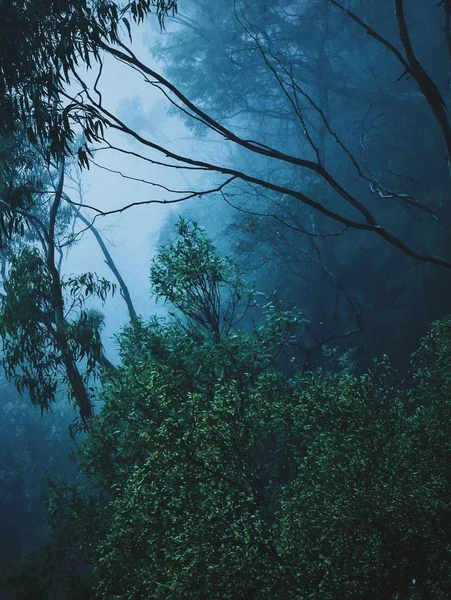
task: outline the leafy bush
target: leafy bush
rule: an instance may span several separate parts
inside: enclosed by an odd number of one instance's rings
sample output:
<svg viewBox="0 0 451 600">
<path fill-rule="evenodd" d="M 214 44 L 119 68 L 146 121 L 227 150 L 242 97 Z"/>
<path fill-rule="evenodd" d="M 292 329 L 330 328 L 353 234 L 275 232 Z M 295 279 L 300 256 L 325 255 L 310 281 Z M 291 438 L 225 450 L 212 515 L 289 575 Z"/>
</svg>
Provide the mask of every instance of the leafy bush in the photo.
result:
<svg viewBox="0 0 451 600">
<path fill-rule="evenodd" d="M 119 337 L 122 363 L 105 381 L 104 406 L 81 449 L 80 466 L 86 480 L 78 487 L 56 486 L 50 500 L 52 522 L 58 547 L 77 548 L 71 559 L 93 565 L 93 598 L 146 598 L 180 600 L 222 599 L 359 598 L 450 598 L 451 588 L 449 558 L 451 513 L 450 508 L 451 447 L 449 431 L 451 412 L 451 319 L 436 323 L 413 358 L 413 379 L 401 383 L 386 357 L 374 363 L 371 369 L 360 375 L 346 358 L 339 373 L 311 372 L 289 378 L 275 366 L 274 359 L 302 320 L 297 316 L 272 309 L 266 323 L 252 332 L 234 331 L 218 336 L 183 319 L 183 313 L 167 321 L 134 322 Z M 208 253 L 215 251 L 210 245 L 199 245 Z"/>
</svg>

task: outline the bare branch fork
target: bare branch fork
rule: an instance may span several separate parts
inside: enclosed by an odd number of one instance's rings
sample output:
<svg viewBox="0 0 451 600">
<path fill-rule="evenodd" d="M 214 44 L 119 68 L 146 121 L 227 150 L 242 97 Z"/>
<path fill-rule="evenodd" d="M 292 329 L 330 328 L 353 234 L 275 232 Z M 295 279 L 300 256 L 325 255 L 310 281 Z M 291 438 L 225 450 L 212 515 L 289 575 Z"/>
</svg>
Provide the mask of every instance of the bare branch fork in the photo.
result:
<svg viewBox="0 0 451 600">
<path fill-rule="evenodd" d="M 409 194 L 396 192 L 382 185 L 371 173 L 364 163 L 360 164 L 357 158 L 335 130 L 331 126 L 324 112 L 311 96 L 294 78 L 292 70 L 288 70 L 281 60 L 270 50 L 268 41 L 268 50 L 264 49 L 257 35 L 245 25 L 241 25 L 252 38 L 266 66 L 275 78 L 277 84 L 287 98 L 297 116 L 301 122 L 307 139 L 316 155 L 319 163 L 321 163 L 317 147 L 308 131 L 307 127 L 297 95 L 301 95 L 319 116 L 327 131 L 351 163 L 359 177 L 368 183 L 371 193 L 376 194 L 383 199 L 395 199 L 425 213 L 443 227 L 451 230 L 451 225 L 440 218 L 432 209 L 417 201 Z M 285 75 L 287 79 L 281 76 L 268 57 L 272 59 Z"/>
<path fill-rule="evenodd" d="M 140 71 L 145 78 L 151 77 L 170 93 L 191 113 L 201 120 L 208 129 L 219 134 L 227 140 L 253 153 L 300 167 L 312 172 L 329 185 L 336 194 L 363 217 L 362 221 L 351 218 L 329 208 L 303 193 L 286 186 L 276 184 L 266 179 L 251 175 L 243 171 L 217 165 L 178 154 L 144 137 L 129 127 L 120 119 L 91 96 L 85 84 L 77 99 L 66 95 L 75 107 L 84 108 L 89 107 L 91 114 L 96 115 L 106 126 L 121 132 L 133 138 L 143 146 L 163 155 L 173 162 L 171 168 L 184 168 L 189 167 L 224 175 L 250 183 L 281 194 L 286 194 L 314 209 L 328 217 L 351 228 L 374 233 L 407 255 L 424 262 L 451 269 L 451 261 L 445 258 L 426 253 L 411 247 L 389 231 L 379 223 L 369 209 L 352 195 L 320 164 L 290 155 L 252 140 L 246 140 L 219 123 L 196 106 L 173 85 L 162 76 L 143 63 L 127 48 L 122 44 L 120 49 L 103 44 L 103 49 L 114 57 Z M 151 201 L 162 203 L 179 202 L 189 198 L 181 198 L 174 200 Z M 132 204 L 112 212 L 120 212 L 136 204 Z M 110 214 L 92 207 L 99 214 Z M 196 195 L 204 195 L 211 192 L 207 190 Z"/>
<path fill-rule="evenodd" d="M 446 109 L 446 103 L 438 87 L 426 71 L 416 55 L 411 41 L 404 10 L 404 0 L 394 0 L 398 29 L 405 56 L 388 40 L 361 19 L 350 9 L 337 0 L 329 0 L 334 6 L 345 13 L 369 35 L 387 49 L 399 62 L 404 70 L 404 74 L 410 75 L 416 82 L 420 90 L 430 107 L 441 130 L 445 144 L 448 162 L 448 168 L 451 175 L 451 128 Z M 445 15 L 449 20 L 449 6 L 445 6 Z M 451 46 L 448 41 L 448 53 Z M 449 35 L 449 25 L 447 30 Z"/>
</svg>

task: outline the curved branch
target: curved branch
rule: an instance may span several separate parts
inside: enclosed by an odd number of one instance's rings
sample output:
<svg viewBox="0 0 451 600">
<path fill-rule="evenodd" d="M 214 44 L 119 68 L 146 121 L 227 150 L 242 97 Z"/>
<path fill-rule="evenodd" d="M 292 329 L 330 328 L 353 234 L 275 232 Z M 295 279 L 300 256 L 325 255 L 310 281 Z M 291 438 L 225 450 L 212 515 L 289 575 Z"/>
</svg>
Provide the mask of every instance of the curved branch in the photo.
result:
<svg viewBox="0 0 451 600">
<path fill-rule="evenodd" d="M 390 42 L 337 0 L 329 0 L 332 4 L 345 13 L 364 30 L 367 34 L 389 50 L 394 57 L 399 61 L 403 68 L 404 72 L 412 76 L 430 107 L 441 130 L 445 143 L 448 161 L 448 168 L 451 174 L 451 127 L 447 115 L 445 102 L 437 86 L 419 61 L 414 51 L 405 17 L 404 8 L 404 0 L 395 0 L 395 12 L 397 20 L 400 37 L 406 56 L 405 58 L 400 51 Z"/>
<path fill-rule="evenodd" d="M 121 294 L 126 304 L 131 321 L 136 320 L 137 316 L 128 288 L 111 255 L 100 233 L 94 225 L 81 213 L 80 209 L 72 204 L 72 206 L 77 218 L 81 220 L 92 233 L 95 238 L 105 257 L 105 262 L 113 273 L 119 284 Z"/>
<path fill-rule="evenodd" d="M 436 255 L 426 254 L 409 246 L 396 236 L 392 234 L 379 224 L 370 212 L 365 207 L 366 222 L 361 222 L 344 216 L 328 208 L 304 194 L 285 186 L 279 185 L 232 168 L 223 167 L 177 154 L 143 137 L 135 131 L 131 129 L 117 117 L 103 107 L 95 106 L 99 113 L 110 127 L 128 135 L 140 142 L 143 146 L 153 149 L 171 159 L 180 165 L 185 164 L 198 167 L 208 171 L 219 173 L 254 184 L 281 194 L 286 194 L 311 207 L 328 217 L 349 227 L 355 229 L 374 232 L 383 239 L 407 255 L 420 261 L 451 269 L 451 261 Z M 94 210 L 102 216 L 123 211 L 135 204 L 112 211 L 102 211 L 94 207 L 86 207 Z M 196 195 L 205 195 L 213 191 L 218 191 L 218 187 L 214 190 L 200 192 Z M 169 203 L 169 201 L 154 200 L 145 203 Z M 353 198 L 352 206 L 356 203 L 361 205 Z M 340 183 L 334 181 L 341 191 Z M 172 168 L 179 168 L 176 163 Z M 344 189 L 345 196 L 350 196 Z"/>
<path fill-rule="evenodd" d="M 64 301 L 60 276 L 55 261 L 55 228 L 58 211 L 63 195 L 65 169 L 64 158 L 60 165 L 60 172 L 53 202 L 50 209 L 47 256 L 46 257 L 47 267 L 52 279 L 52 301 L 54 313 L 55 329 L 54 335 L 56 345 L 61 353 L 61 357 L 75 401 L 79 408 L 82 421 L 85 429 L 89 419 L 94 415 L 91 401 L 75 358 L 67 338 L 67 323 L 64 314 Z"/>
<path fill-rule="evenodd" d="M 405 17 L 403 0 L 395 0 L 395 4 L 396 14 L 400 36 L 410 67 L 410 72 L 416 81 L 420 89 L 430 106 L 441 129 L 445 142 L 448 160 L 448 166 L 451 173 L 451 130 L 450 125 L 446 111 L 446 104 L 438 88 L 418 59 L 414 51 Z"/>
</svg>

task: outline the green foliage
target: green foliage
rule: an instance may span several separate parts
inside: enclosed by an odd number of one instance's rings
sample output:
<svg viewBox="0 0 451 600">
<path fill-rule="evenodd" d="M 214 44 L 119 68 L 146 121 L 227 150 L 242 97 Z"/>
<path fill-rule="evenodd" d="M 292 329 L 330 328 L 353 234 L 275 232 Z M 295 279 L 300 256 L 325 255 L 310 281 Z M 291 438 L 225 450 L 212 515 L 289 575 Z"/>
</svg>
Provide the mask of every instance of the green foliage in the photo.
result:
<svg viewBox="0 0 451 600">
<path fill-rule="evenodd" d="M 2 299 L 0 318 L 0 335 L 3 341 L 3 365 L 8 378 L 13 379 L 19 392 L 28 389 L 32 401 L 44 410 L 50 407 L 61 384 L 67 384 L 69 394 L 74 395 L 64 370 L 63 349 L 60 341 L 61 327 L 64 328 L 65 341 L 75 361 L 85 361 L 84 381 L 87 386 L 98 367 L 102 350 L 100 335 L 103 324 L 103 316 L 99 313 L 86 308 L 85 303 L 88 298 L 95 296 L 104 301 L 108 292 L 114 291 L 114 286 L 109 282 L 90 273 L 62 281 L 62 289 L 67 292 L 68 300 L 67 313 L 63 324 L 58 324 L 56 316 L 54 282 L 41 253 L 35 247 L 24 247 L 13 260 L 9 273 L 4 285 L 5 295 Z"/>
<path fill-rule="evenodd" d="M 107 525 L 95 551 L 101 581 L 99 589 L 100 597 L 183 597 L 259 597 L 260 593 L 274 593 L 277 588 L 285 589 L 285 568 L 271 561 L 271 535 L 262 532 L 266 527 L 261 505 L 265 487 L 279 481 L 283 474 L 270 467 L 264 453 L 272 451 L 274 431 L 281 428 L 277 420 L 288 385 L 277 373 L 260 373 L 262 366 L 253 353 L 258 341 L 239 337 L 214 344 L 200 343 L 178 327 L 154 324 L 130 328 L 123 339 L 124 364 L 109 383 L 101 416 L 94 424 L 83 454 L 82 467 L 95 488 L 110 500 L 106 508 Z M 133 345 L 137 360 L 125 361 L 125 356 L 131 356 L 130 338 L 139 339 L 139 346 Z M 232 581 L 234 572 L 247 572 L 249 579 Z M 126 560 L 130 572 L 116 570 Z"/>
<path fill-rule="evenodd" d="M 180 219 L 177 229 L 178 236 L 175 241 L 161 249 L 151 268 L 151 282 L 155 296 L 169 302 L 177 308 L 180 313 L 194 325 L 217 338 L 228 335 L 232 327 L 242 319 L 250 303 L 250 297 L 246 290 L 236 265 L 220 256 L 209 239 L 194 221 L 190 222 Z M 239 310 L 242 299 L 248 301 L 246 305 Z"/>
<path fill-rule="evenodd" d="M 44 408 L 48 408 L 56 393 L 58 381 L 55 373 L 58 369 L 59 357 L 49 342 L 48 334 L 53 318 L 51 295 L 52 282 L 41 255 L 34 248 L 25 248 L 12 264 L 8 279 L 5 283 L 5 296 L 2 301 L 1 335 L 4 342 L 3 365 L 8 378 L 13 378 L 19 393 L 25 388 L 29 389 L 32 402 Z"/>
<path fill-rule="evenodd" d="M 166 13 L 176 10 L 176 2 L 172 0 L 133 0 L 124 7 L 123 3 L 110 0 L 33 0 L 33 2 L 20 0 L 2 0 L 0 4 L 3 24 L 0 42 L 0 70 L 2 74 L 2 88 L 0 98 L 1 130 L 7 133 L 21 129 L 25 130 L 31 143 L 42 141 L 50 156 L 59 156 L 68 150 L 75 137 L 74 131 L 76 122 L 83 121 L 83 132 L 87 142 L 99 139 L 103 130 L 103 122 L 87 109 L 84 115 L 71 113 L 75 106 L 63 101 L 62 92 L 79 65 L 83 63 L 88 69 L 99 60 L 102 44 L 119 42 L 122 31 L 130 32 L 130 20 L 140 23 L 154 7 L 158 15 L 162 27 Z M 87 145 L 78 150 L 79 161 L 87 166 Z"/>
<path fill-rule="evenodd" d="M 29 143 L 24 132 L 18 128 L 15 133 L 7 136 L 0 135 L 0 247 L 3 257 L 9 256 L 18 240 L 26 238 L 31 241 L 36 240 L 36 233 L 33 229 L 33 222 L 26 220 L 25 215 L 31 210 L 36 218 L 41 216 L 43 200 L 46 194 L 40 194 L 48 185 L 48 175 L 44 170 L 38 149 Z"/>
<path fill-rule="evenodd" d="M 273 369 L 262 370 L 253 354 L 258 344 L 245 334 L 213 345 L 201 344 L 175 325 L 154 322 L 149 325 L 137 324 L 121 335 L 122 365 L 106 385 L 105 404 L 82 449 L 81 463 L 88 485 L 77 493 L 79 508 L 67 512 L 67 496 L 60 497 L 51 505 L 58 529 L 85 525 L 83 514 L 89 514 L 90 547 L 98 579 L 96 597 L 103 598 L 361 598 L 448 598 L 451 587 L 447 550 L 451 536 L 449 503 L 451 447 L 449 443 L 450 393 L 435 395 L 434 381 L 419 378 L 409 390 L 400 385 L 386 358 L 361 376 L 346 370 L 338 374 L 306 373 L 290 381 Z M 435 342 L 444 348 L 443 338 L 435 337 Z M 431 443 L 432 433 L 442 446 Z"/>
<path fill-rule="evenodd" d="M 385 598 L 389 599 L 450 598 L 451 574 L 449 569 L 451 464 L 450 321 L 436 323 L 414 357 L 415 374 L 410 386 L 400 381 L 386 357 L 359 375 L 347 357 L 338 373 L 309 372 L 290 379 L 274 367 L 274 359 L 300 319 L 271 308 L 267 321 L 254 333 L 234 332 L 218 338 L 213 330 L 187 328 L 180 319 L 135 321 L 119 336 L 122 364 L 105 380 L 104 405 L 80 451 L 80 465 L 86 481 L 77 488 L 60 486 L 50 497 L 52 522 L 59 547 L 73 544 L 94 566 L 92 584 L 95 598 L 233 599 Z M 164 284 L 177 297 L 183 263 L 178 263 L 177 242 L 162 251 L 154 264 L 166 266 Z M 216 253 L 196 229 L 182 227 L 180 235 L 195 234 L 194 256 L 187 256 L 193 265 L 207 255 L 206 268 L 217 273 Z M 188 285 L 198 281 L 198 272 L 186 269 Z"/>
</svg>

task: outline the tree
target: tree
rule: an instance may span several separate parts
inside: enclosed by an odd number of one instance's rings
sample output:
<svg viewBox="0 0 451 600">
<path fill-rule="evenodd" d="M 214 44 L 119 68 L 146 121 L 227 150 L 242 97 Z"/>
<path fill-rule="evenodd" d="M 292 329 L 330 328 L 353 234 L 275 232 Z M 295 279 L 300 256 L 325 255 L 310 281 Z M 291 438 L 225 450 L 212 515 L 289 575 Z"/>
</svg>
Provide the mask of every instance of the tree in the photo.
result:
<svg viewBox="0 0 451 600">
<path fill-rule="evenodd" d="M 44 118 L 40 121 L 40 108 L 34 109 L 31 126 L 50 138 L 49 153 L 67 152 L 73 126 L 80 124 L 88 143 L 106 140 L 106 129 L 117 130 L 139 142 L 144 160 L 161 160 L 148 155 L 166 156 L 168 168 L 193 169 L 210 172 L 219 178 L 219 183 L 186 194 L 181 191 L 156 201 L 179 202 L 186 198 L 224 190 L 237 181 L 286 196 L 325 217 L 328 232 L 335 222 L 342 228 L 371 233 L 408 255 L 421 261 L 448 268 L 451 261 L 436 254 L 441 248 L 423 249 L 402 230 L 398 231 L 373 205 L 375 197 L 387 207 L 407 205 L 416 215 L 429 216 L 438 225 L 444 220 L 433 205 L 406 186 L 400 185 L 396 174 L 382 178 L 378 173 L 393 172 L 390 165 L 382 164 L 382 171 L 370 161 L 369 135 L 372 129 L 365 124 L 365 108 L 359 112 L 364 142 L 364 155 L 360 157 L 358 148 L 320 99 L 327 101 L 322 90 L 311 89 L 311 80 L 304 79 L 305 59 L 312 51 L 299 46 L 295 33 L 297 24 L 313 20 L 324 41 L 312 50 L 317 61 L 332 73 L 331 86 L 333 91 L 342 72 L 343 57 L 355 47 L 355 40 L 363 39 L 365 48 L 373 49 L 394 79 L 408 75 L 415 88 L 407 90 L 406 99 L 414 104 L 412 114 L 416 114 L 417 91 L 427 113 L 428 125 L 436 130 L 442 141 L 436 147 L 436 155 L 449 150 L 449 126 L 442 86 L 434 81 L 429 65 L 424 67 L 411 40 L 418 32 L 410 23 L 418 16 L 413 9 L 407 15 L 403 0 L 396 1 L 394 19 L 386 28 L 399 38 L 402 49 L 358 15 L 359 2 L 354 9 L 337 1 L 325 0 L 326 20 L 323 27 L 316 6 L 290 10 L 277 5 L 270 10 L 266 4 L 249 13 L 236 4 L 234 13 L 240 28 L 241 51 L 253 53 L 261 67 L 274 81 L 277 96 L 276 113 L 282 104 L 303 136 L 300 148 L 282 150 L 266 139 L 253 141 L 237 133 L 235 124 L 224 124 L 193 101 L 170 81 L 137 57 L 121 38 L 120 25 L 129 30 L 128 13 L 139 23 L 154 5 L 161 18 L 176 5 L 172 2 L 132 2 L 122 11 L 115 2 L 68 5 L 46 17 L 49 11 L 13 7 L 10 24 L 21 23 L 27 32 L 12 46 L 19 57 L 32 45 L 28 61 L 11 60 L 5 44 L 2 63 L 7 84 L 7 102 L 13 105 L 12 114 L 29 115 L 33 102 L 20 106 L 18 89 L 24 98 L 44 98 Z M 115 59 L 141 74 L 148 83 L 160 89 L 175 107 L 209 135 L 226 141 L 230 147 L 239 149 L 252 160 L 265 160 L 271 170 L 294 168 L 301 178 L 292 185 L 281 179 L 256 172 L 244 165 L 228 165 L 227 161 L 211 162 L 178 153 L 133 129 L 111 111 L 96 90 L 101 89 L 103 56 Z M 340 52 L 332 59 L 326 25 L 336 35 L 345 30 L 346 38 L 340 40 Z M 92 87 L 83 79 L 82 71 L 86 66 L 99 69 Z M 83 165 L 89 165 L 88 145 L 76 150 Z M 369 67 L 373 81 L 380 73 L 372 65 L 363 65 L 357 60 L 358 73 Z M 345 163 L 347 172 L 360 185 L 354 186 L 339 171 Z M 69 79 L 79 84 L 79 91 L 74 93 L 64 87 Z M 447 39 L 445 35 L 438 49 L 446 60 Z M 350 90 L 339 84 L 338 96 L 349 96 Z M 391 95 L 401 103 L 405 98 L 396 91 Z M 311 181 L 319 185 L 317 193 L 310 189 Z M 437 165 L 447 169 L 446 162 L 438 158 Z M 441 11 L 446 25 L 448 13 L 446 8 Z M 363 90 L 367 102 L 372 92 Z M 16 121 L 13 116 L 7 121 L 12 127 Z M 347 35 L 353 27 L 354 36 Z M 277 31 L 283 31 L 279 41 Z M 340 161 L 332 159 L 338 153 Z M 363 95 L 357 94 L 359 104 Z"/>
<path fill-rule="evenodd" d="M 92 387 L 100 367 L 112 367 L 103 352 L 100 335 L 103 324 L 103 314 L 86 306 L 88 301 L 96 298 L 104 304 L 108 294 L 114 292 L 116 285 L 89 272 L 67 277 L 62 271 L 64 256 L 80 236 L 78 222 L 93 233 L 118 284 L 127 306 L 131 320 L 137 316 L 127 287 L 99 231 L 88 221 L 79 208 L 75 209 L 67 200 L 72 191 L 66 183 L 67 179 L 75 179 L 79 201 L 84 199 L 78 170 L 73 165 L 45 160 L 43 148 L 36 144 L 31 144 L 18 134 L 2 138 L 2 168 L 3 206 L 0 222 L 1 241 L 0 256 L 3 289 L 0 312 L 0 334 L 3 344 L 3 363 L 7 377 L 13 379 L 19 391 L 29 391 L 32 402 L 42 409 L 49 409 L 63 383 L 75 406 L 79 409 L 84 428 L 93 413 L 94 388 Z"/>
<path fill-rule="evenodd" d="M 299 66 L 273 46 L 271 35 L 259 22 L 254 26 L 250 16 L 237 8 L 235 12 L 239 21 L 243 51 L 254 53 L 270 77 L 274 79 L 278 95 L 288 108 L 299 130 L 304 132 L 300 149 L 281 149 L 264 139 L 253 141 L 237 133 L 235 126 L 224 124 L 193 101 L 169 80 L 136 56 L 133 51 L 120 41 L 115 45 L 101 42 L 100 46 L 106 54 L 142 74 L 145 81 L 161 90 L 177 110 L 213 139 L 226 141 L 229 147 L 238 149 L 252 161 L 265 160 L 266 173 L 261 173 L 244 163 L 233 165 L 221 160 L 216 163 L 179 153 L 127 125 L 126 121 L 110 110 L 86 84 L 82 85 L 78 96 L 70 95 L 72 103 L 79 109 L 89 109 L 107 128 L 120 132 L 140 143 L 143 160 L 162 162 L 158 156 L 165 155 L 168 168 L 193 169 L 218 175 L 219 182 L 212 187 L 164 195 L 160 202 L 179 202 L 192 197 L 214 192 L 223 192 L 237 182 L 259 187 L 279 196 L 285 196 L 315 211 L 329 225 L 326 231 L 332 233 L 330 225 L 337 222 L 342 228 L 371 233 L 410 256 L 431 264 L 448 267 L 449 261 L 430 252 L 417 249 L 417 241 L 392 225 L 374 205 L 374 197 L 389 208 L 404 205 L 438 223 L 443 220 L 433 207 L 417 198 L 411 189 L 400 191 L 399 179 L 390 175 L 385 184 L 377 174 L 378 167 L 373 168 L 367 159 L 368 132 L 364 121 L 362 133 L 365 140 L 365 155 L 361 157 L 356 143 L 334 121 L 302 78 L 303 60 Z M 351 12 L 346 14 L 338 3 L 333 3 L 335 32 L 345 14 L 347 25 L 355 27 L 355 35 L 369 40 L 370 48 L 376 46 L 381 60 L 385 61 L 394 78 L 406 70 L 424 98 L 427 111 L 432 110 L 433 119 L 430 123 L 446 139 L 447 126 L 442 108 L 443 97 L 425 69 L 421 72 L 409 50 L 405 49 L 406 57 L 391 43 Z M 395 16 L 399 36 L 405 40 L 405 17 L 402 3 L 398 3 Z M 277 17 L 289 23 L 300 22 L 309 15 L 303 11 L 290 15 L 279 8 Z M 283 174 L 288 168 L 295 169 L 298 177 L 294 184 L 284 182 Z M 321 156 L 319 142 L 326 135 L 325 156 Z M 281 177 L 268 176 L 268 170 L 281 173 Z M 382 172 L 391 171 L 391 166 L 382 164 Z M 359 118 L 364 120 L 364 112 L 359 103 Z M 109 212 L 98 209 L 96 214 L 105 215 Z M 346 176 L 339 174 L 344 165 Z M 311 188 L 312 183 L 318 187 L 314 193 Z M 446 161 L 439 164 L 446 169 Z M 340 160 L 332 159 L 338 153 Z M 357 185 L 348 181 L 350 176 Z M 315 131 L 320 123 L 320 132 Z"/>
<path fill-rule="evenodd" d="M 4 342 L 6 373 L 14 378 L 19 391 L 27 387 L 33 401 L 43 409 L 49 407 L 62 380 L 67 381 L 69 394 L 79 409 L 84 427 L 92 414 L 92 392 L 89 388 L 91 377 L 101 362 L 105 362 L 100 343 L 101 316 L 84 308 L 87 297 L 98 296 L 104 301 L 107 293 L 113 286 L 89 273 L 64 282 L 60 270 L 64 244 L 61 239 L 74 211 L 64 206 L 67 196 L 64 186 L 67 165 L 74 155 L 85 165 L 88 148 L 86 143 L 98 138 L 103 124 L 89 111 L 83 115 L 82 142 L 77 142 L 75 130 L 82 114 L 68 102 L 65 90 L 81 61 L 89 68 L 93 61 L 101 65 L 98 43 L 102 40 L 119 41 L 121 26 L 131 35 L 130 19 L 139 23 L 154 7 L 162 27 L 165 14 L 177 7 L 172 0 L 136 0 L 123 7 L 112 1 L 57 2 L 45 0 L 36 2 L 2 2 L 4 30 L 0 46 L 0 64 L 2 91 L 0 104 L 3 163 L 7 168 L 2 172 L 0 218 L 2 254 L 2 275 L 5 282 L 5 293 L 2 300 L 1 334 Z M 92 229 L 117 280 L 132 317 L 134 309 L 125 284 L 97 230 Z M 23 248 L 24 242 L 41 248 Z M 85 218 L 77 207 L 77 219 Z M 13 265 L 8 274 L 6 266 L 10 261 Z M 21 164 L 14 160 L 15 152 Z"/>
<path fill-rule="evenodd" d="M 380 197 L 376 187 L 355 176 L 352 164 L 340 154 L 332 135 L 335 130 L 361 164 L 381 183 L 424 202 L 445 222 L 450 220 L 446 201 L 450 175 L 442 159 L 442 137 L 431 121 L 431 115 L 409 78 L 398 81 L 398 64 L 390 60 L 383 45 L 359 30 L 358 24 L 329 2 L 283 5 L 273 2 L 243 7 L 237 2 L 238 21 L 229 3 L 218 3 L 216 12 L 206 2 L 192 2 L 176 17 L 177 27 L 168 26 L 172 32 L 148 46 L 165 65 L 164 76 L 219 122 L 249 138 L 297 155 L 314 156 L 306 143 L 302 123 L 267 61 L 288 81 L 291 76 L 323 111 L 325 119 L 307 103 L 300 91 L 297 97 L 311 137 L 328 168 L 340 173 L 340 180 L 355 191 L 388 227 L 416 245 L 429 240 L 443 256 L 447 252 L 448 226 L 436 228 L 425 214 L 416 213 L 409 199 Z M 286 303 L 298 302 L 311 322 L 300 343 L 299 362 L 311 366 L 321 361 L 324 344 L 344 349 L 350 344 L 357 346 L 361 358 L 388 351 L 398 366 L 407 367 L 407 358 L 431 322 L 447 313 L 448 279 L 440 269 L 413 261 L 364 231 L 333 229 L 320 214 L 290 197 L 235 182 L 208 202 L 204 199 L 183 206 L 183 216 L 199 220 L 226 252 L 232 252 L 243 269 L 250 269 L 259 289 L 277 293 Z M 408 22 L 424 67 L 435 77 L 446 97 L 447 55 L 439 24 L 445 13 L 418 3 L 409 5 Z M 310 196 L 327 199 L 329 207 L 334 201 L 319 180 L 290 165 L 283 167 L 226 144 L 218 145 L 216 155 L 241 169 L 280 180 L 296 189 L 308 189 Z M 352 4 L 353 11 L 393 41 L 397 39 L 397 25 L 389 4 L 373 12 L 365 2 Z M 205 131 L 196 120 L 183 117 L 196 133 Z M 245 35 L 245 27 L 261 37 L 256 42 Z M 138 133 L 151 131 L 147 122 Z"/>
<path fill-rule="evenodd" d="M 219 339 L 198 324 L 187 329 L 181 320 L 133 322 L 120 337 L 122 364 L 106 382 L 104 408 L 95 421 L 81 452 L 81 467 L 86 477 L 85 485 L 56 488 L 51 498 L 51 519 L 60 544 L 70 540 L 94 566 L 95 597 L 216 598 L 401 598 L 448 598 L 451 584 L 445 552 L 449 539 L 449 445 L 446 441 L 449 417 L 449 319 L 435 325 L 413 358 L 414 379 L 409 387 L 398 380 L 387 359 L 376 362 L 370 370 L 358 375 L 349 357 L 342 356 L 340 372 L 334 374 L 318 371 L 287 378 L 274 362 L 275 355 L 299 322 L 295 316 L 272 311 L 266 325 L 250 333 L 235 330 Z M 185 268 L 174 252 L 173 276 L 175 286 Z M 206 266 L 201 252 L 198 264 Z M 428 445 L 432 435 L 438 444 Z"/>
<path fill-rule="evenodd" d="M 236 266 L 219 255 L 211 242 L 199 228 L 195 222 L 191 224 L 181 219 L 178 226 L 178 239 L 166 247 L 162 248 L 151 269 L 151 281 L 155 296 L 173 305 L 193 325 L 219 341 L 223 336 L 227 337 L 234 326 L 243 319 L 251 301 L 250 295 L 245 306 L 239 311 L 240 303 L 245 302 L 245 288 Z"/>
<path fill-rule="evenodd" d="M 93 62 L 100 64 L 100 43 L 107 40 L 112 43 L 119 41 L 122 29 L 131 33 L 130 20 L 140 23 L 154 7 L 162 26 L 166 12 L 175 10 L 177 4 L 172 0 L 134 0 L 123 7 L 121 3 L 110 0 L 39 0 L 32 2 L 23 2 L 15 0 L 2 0 L 3 32 L 0 50 L 1 94 L 2 134 L 9 134 L 21 129 L 26 131 L 31 142 L 35 143 L 38 139 L 45 144 L 49 157 L 58 158 L 71 150 L 70 145 L 75 140 L 74 124 L 79 118 L 71 112 L 74 106 L 65 104 L 63 92 L 71 77 L 76 76 L 76 67 L 82 63 L 89 68 Z M 88 140 L 97 139 L 102 124 L 90 114 L 84 113 L 86 127 L 83 131 Z M 80 159 L 85 160 L 84 147 L 78 149 Z"/>
<path fill-rule="evenodd" d="M 97 278 L 89 273 L 76 278 L 61 282 L 58 271 L 51 272 L 42 255 L 36 250 L 25 248 L 14 260 L 4 285 L 6 293 L 2 303 L 1 332 L 4 353 L 3 362 L 8 377 L 13 379 L 19 391 L 28 389 L 32 402 L 47 410 L 55 397 L 62 379 L 67 385 L 69 395 L 79 409 L 84 426 L 92 415 L 92 400 L 88 391 L 90 379 L 100 363 L 102 354 L 100 336 L 103 319 L 101 314 L 84 308 L 86 297 L 97 296 L 104 300 L 113 286 L 106 280 Z M 72 303 L 72 318 L 65 315 L 63 289 L 67 289 Z M 86 361 L 85 373 L 80 372 L 79 361 Z"/>
</svg>

